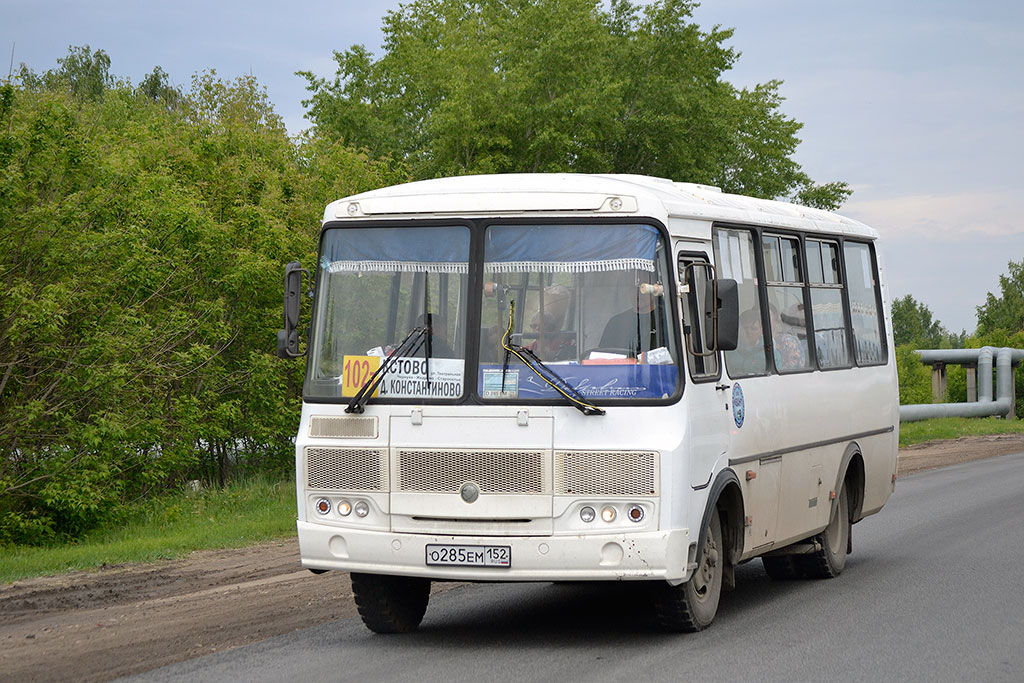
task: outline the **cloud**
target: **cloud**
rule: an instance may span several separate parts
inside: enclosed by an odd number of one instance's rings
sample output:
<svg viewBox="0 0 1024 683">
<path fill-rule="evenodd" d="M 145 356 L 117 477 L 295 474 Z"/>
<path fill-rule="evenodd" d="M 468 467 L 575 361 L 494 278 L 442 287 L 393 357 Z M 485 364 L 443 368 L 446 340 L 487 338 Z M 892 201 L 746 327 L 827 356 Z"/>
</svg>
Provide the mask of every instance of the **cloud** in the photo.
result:
<svg viewBox="0 0 1024 683">
<path fill-rule="evenodd" d="M 1018 219 L 1024 209 L 1024 202 L 1019 194 L 995 190 L 980 190 L 949 194 L 917 194 L 875 199 L 859 199 L 855 194 L 843 208 L 842 213 L 874 227 L 887 239 L 921 239 L 959 242 L 989 237 L 1004 237 L 1022 233 L 1022 227 Z"/>
</svg>

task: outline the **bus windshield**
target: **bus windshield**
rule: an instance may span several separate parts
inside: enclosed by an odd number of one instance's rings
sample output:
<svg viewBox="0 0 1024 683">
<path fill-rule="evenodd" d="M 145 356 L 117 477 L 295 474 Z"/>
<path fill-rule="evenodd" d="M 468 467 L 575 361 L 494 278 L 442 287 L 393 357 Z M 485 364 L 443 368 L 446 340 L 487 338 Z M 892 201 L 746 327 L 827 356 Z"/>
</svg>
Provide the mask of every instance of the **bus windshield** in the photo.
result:
<svg viewBox="0 0 1024 683">
<path fill-rule="evenodd" d="M 464 226 L 332 229 L 324 231 L 318 275 L 318 296 L 306 390 L 306 396 L 333 399 L 355 396 L 366 381 L 416 328 L 429 328 L 429 334 L 413 335 L 414 343 L 391 365 L 373 396 L 377 399 L 423 399 L 458 400 L 464 393 L 466 329 L 466 290 L 469 270 L 470 230 Z"/>
<path fill-rule="evenodd" d="M 496 225 L 485 231 L 480 349 L 477 389 L 481 398 L 495 400 L 558 399 L 557 389 L 506 350 L 507 342 L 527 348 L 587 400 L 667 399 L 676 393 L 679 376 L 675 335 L 664 244 L 658 229 L 648 225 Z"/>
</svg>

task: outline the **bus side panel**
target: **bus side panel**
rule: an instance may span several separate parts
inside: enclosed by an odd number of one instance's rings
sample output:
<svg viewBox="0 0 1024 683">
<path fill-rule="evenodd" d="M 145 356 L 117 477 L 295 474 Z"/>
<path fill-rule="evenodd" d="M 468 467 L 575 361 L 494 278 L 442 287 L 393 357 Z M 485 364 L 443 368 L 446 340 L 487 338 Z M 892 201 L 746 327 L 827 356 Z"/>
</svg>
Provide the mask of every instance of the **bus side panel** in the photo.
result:
<svg viewBox="0 0 1024 683">
<path fill-rule="evenodd" d="M 847 446 L 854 441 L 862 448 L 866 473 L 864 512 L 878 510 L 889 496 L 895 464 L 894 434 L 895 400 L 891 393 L 890 366 L 750 378 L 738 381 L 744 395 L 744 416 L 740 427 L 733 424 L 729 460 L 741 474 L 750 469 L 756 474 L 745 486 L 746 515 L 753 518 L 747 530 L 745 553 L 773 544 L 775 548 L 818 532 L 827 524 L 830 511 L 830 493 L 834 490 Z M 758 469 L 782 459 L 778 483 L 772 476 L 759 476 Z M 779 491 L 775 497 L 764 487 Z"/>
</svg>

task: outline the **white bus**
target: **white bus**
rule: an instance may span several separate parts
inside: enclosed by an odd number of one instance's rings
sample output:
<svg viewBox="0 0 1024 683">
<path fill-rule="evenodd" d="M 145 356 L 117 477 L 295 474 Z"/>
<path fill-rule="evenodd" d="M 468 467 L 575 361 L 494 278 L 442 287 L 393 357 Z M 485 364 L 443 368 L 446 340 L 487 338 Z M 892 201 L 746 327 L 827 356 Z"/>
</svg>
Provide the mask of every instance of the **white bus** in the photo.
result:
<svg viewBox="0 0 1024 683">
<path fill-rule="evenodd" d="M 349 570 L 360 617 L 376 633 L 414 630 L 424 617 L 431 581 L 650 581 L 652 619 L 668 630 L 697 631 L 713 622 L 722 590 L 734 587 L 734 567 L 759 556 L 771 578 L 834 577 L 843 570 L 851 545 L 851 525 L 881 509 L 894 488 L 898 430 L 897 378 L 877 232 L 863 224 L 825 211 L 722 193 L 716 188 L 640 176 L 539 174 L 461 177 L 411 183 L 340 199 L 325 208 L 315 279 L 302 412 L 296 443 L 298 531 L 302 565 L 314 571 Z M 278 338 L 279 356 L 301 356 L 298 328 L 302 267 L 292 262 L 286 270 L 285 325 Z"/>
</svg>

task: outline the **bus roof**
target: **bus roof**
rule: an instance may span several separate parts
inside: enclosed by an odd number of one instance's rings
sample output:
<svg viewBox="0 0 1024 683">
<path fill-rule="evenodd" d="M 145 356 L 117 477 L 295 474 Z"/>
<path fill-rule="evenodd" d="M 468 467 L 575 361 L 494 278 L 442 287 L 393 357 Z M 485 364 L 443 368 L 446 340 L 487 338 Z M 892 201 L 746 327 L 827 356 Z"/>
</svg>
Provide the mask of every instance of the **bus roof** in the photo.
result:
<svg viewBox="0 0 1024 683">
<path fill-rule="evenodd" d="M 340 219 L 394 218 L 418 215 L 463 217 L 541 215 L 649 216 L 664 221 L 672 233 L 708 238 L 710 222 L 717 221 L 838 234 L 876 239 L 879 233 L 862 223 L 830 212 L 785 202 L 725 193 L 715 187 L 638 175 L 546 174 L 502 174 L 453 177 L 413 182 L 374 190 L 337 200 L 325 207 L 324 222 Z"/>
</svg>

